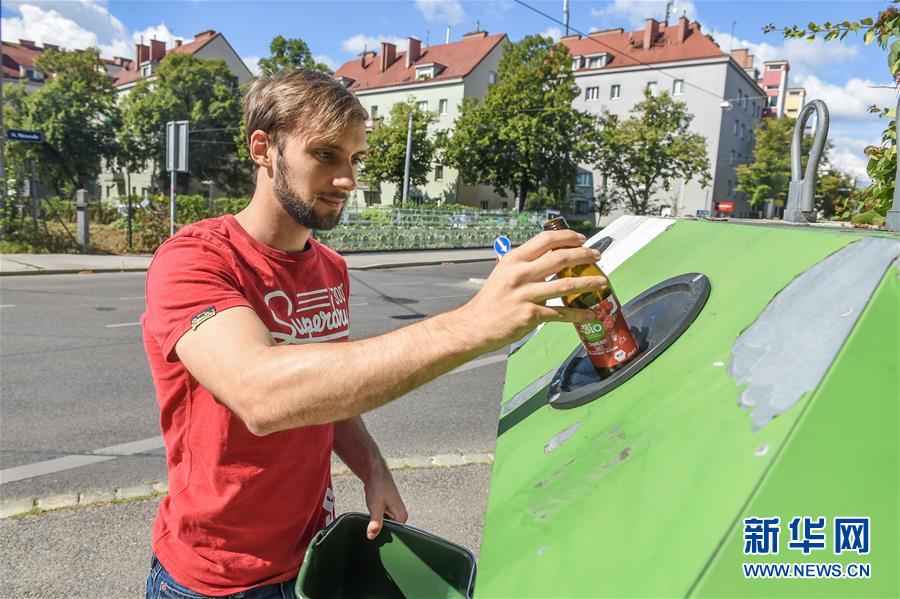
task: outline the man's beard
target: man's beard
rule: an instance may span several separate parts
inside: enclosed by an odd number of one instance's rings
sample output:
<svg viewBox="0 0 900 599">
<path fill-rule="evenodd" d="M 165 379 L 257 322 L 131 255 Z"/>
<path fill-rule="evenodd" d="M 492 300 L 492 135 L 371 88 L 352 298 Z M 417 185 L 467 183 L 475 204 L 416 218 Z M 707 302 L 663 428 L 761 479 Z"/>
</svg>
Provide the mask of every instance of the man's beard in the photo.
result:
<svg viewBox="0 0 900 599">
<path fill-rule="evenodd" d="M 343 205 L 338 211 L 325 215 L 320 215 L 315 212 L 314 205 L 320 194 L 316 193 L 310 201 L 303 199 L 293 188 L 288 180 L 287 167 L 283 160 L 279 160 L 275 173 L 274 194 L 284 209 L 298 224 L 309 229 L 322 230 L 331 230 L 339 224 L 344 207 Z M 341 197 L 346 200 L 347 196 L 346 192 L 335 192 L 328 194 L 333 197 Z"/>
</svg>

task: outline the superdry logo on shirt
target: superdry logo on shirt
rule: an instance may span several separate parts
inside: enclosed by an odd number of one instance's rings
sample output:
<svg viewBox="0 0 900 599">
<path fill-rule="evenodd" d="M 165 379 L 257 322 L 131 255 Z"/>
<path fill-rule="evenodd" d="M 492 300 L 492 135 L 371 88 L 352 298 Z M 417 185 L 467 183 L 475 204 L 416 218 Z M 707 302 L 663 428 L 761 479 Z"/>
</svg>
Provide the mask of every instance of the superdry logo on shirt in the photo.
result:
<svg viewBox="0 0 900 599">
<path fill-rule="evenodd" d="M 281 290 L 272 291 L 265 296 L 264 300 L 280 330 L 270 332 L 277 343 L 303 344 L 312 341 L 324 341 L 347 337 L 349 333 L 348 327 L 349 317 L 343 283 L 335 287 L 329 287 L 295 294 L 293 299 Z"/>
<path fill-rule="evenodd" d="M 198 326 L 215 315 L 216 314 L 216 310 L 214 306 L 210 306 L 192 317 L 191 322 L 191 329 L 196 330 Z"/>
</svg>

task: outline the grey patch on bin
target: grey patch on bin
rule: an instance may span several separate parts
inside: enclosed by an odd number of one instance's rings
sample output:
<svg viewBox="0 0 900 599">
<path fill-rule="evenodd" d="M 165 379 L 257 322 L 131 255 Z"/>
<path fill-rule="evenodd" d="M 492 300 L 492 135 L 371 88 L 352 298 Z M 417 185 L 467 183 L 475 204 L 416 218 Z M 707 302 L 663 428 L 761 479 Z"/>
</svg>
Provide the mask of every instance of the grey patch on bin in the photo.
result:
<svg viewBox="0 0 900 599">
<path fill-rule="evenodd" d="M 513 411 L 532 397 L 538 392 L 549 385 L 556 373 L 557 367 L 549 371 L 517 393 L 501 406 L 500 415 L 502 417 Z"/>
<path fill-rule="evenodd" d="M 851 244 L 831 255 L 797 277 L 774 298 L 755 322 L 739 336 L 732 347 L 728 372 L 738 387 L 745 387 L 738 400 L 739 405 L 752 408 L 751 419 L 754 432 L 764 426 L 775 417 L 787 411 L 806 394 L 814 391 L 828 370 L 888 268 L 900 255 L 900 242 L 891 239 L 869 238 Z"/>
<path fill-rule="evenodd" d="M 581 424 L 579 421 L 552 437 L 544 449 L 545 453 L 553 451 L 559 447 L 565 442 L 580 428 Z"/>
</svg>

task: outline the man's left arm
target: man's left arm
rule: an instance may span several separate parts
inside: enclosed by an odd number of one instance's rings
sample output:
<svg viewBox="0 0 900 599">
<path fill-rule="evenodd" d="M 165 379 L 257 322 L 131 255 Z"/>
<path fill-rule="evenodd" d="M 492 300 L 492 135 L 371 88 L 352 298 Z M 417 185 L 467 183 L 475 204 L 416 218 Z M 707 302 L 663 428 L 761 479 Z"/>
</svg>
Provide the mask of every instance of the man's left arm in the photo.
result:
<svg viewBox="0 0 900 599">
<path fill-rule="evenodd" d="M 366 503 L 371 516 L 370 522 L 367 528 L 367 536 L 370 540 L 375 538 L 381 530 L 385 515 L 398 522 L 406 522 L 408 514 L 392 476 L 374 440 L 369 433 L 360 416 L 334 422 L 334 451 L 338 456 L 364 483 Z"/>
</svg>

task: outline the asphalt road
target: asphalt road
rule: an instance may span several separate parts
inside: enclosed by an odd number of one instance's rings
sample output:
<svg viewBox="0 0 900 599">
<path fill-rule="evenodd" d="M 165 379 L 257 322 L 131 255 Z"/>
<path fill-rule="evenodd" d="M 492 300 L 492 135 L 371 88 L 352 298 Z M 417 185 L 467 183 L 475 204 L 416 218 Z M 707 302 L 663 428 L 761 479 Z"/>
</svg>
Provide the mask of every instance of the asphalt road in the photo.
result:
<svg viewBox="0 0 900 599">
<path fill-rule="evenodd" d="M 5 470 L 69 456 L 86 456 L 96 450 L 151 439 L 160 435 L 154 392 L 142 345 L 139 318 L 144 308 L 143 273 L 6 277 L 0 282 L 0 391 L 3 417 L 0 421 L 0 469 Z M 445 376 L 364 417 L 386 457 L 428 456 L 437 454 L 491 452 L 494 446 L 505 359 L 500 355 L 476 361 L 474 368 Z M 368 271 L 351 271 L 351 338 L 363 338 L 381 334 L 464 303 L 478 290 L 468 279 L 486 277 L 492 267 L 490 262 Z M 3 500 L 110 489 L 165 479 L 164 448 L 156 447 L 116 458 L 10 482 L 2 481 L 0 496 Z"/>
</svg>

